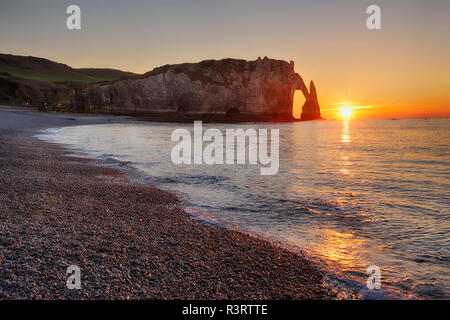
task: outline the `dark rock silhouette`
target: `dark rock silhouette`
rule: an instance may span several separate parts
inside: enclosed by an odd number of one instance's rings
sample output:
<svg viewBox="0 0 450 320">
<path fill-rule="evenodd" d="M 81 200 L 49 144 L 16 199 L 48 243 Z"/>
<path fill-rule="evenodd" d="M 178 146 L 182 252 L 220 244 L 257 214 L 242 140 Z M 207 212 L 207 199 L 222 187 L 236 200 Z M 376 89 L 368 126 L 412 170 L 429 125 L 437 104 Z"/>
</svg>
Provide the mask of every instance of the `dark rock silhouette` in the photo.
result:
<svg viewBox="0 0 450 320">
<path fill-rule="evenodd" d="M 309 120 L 313 120 L 322 119 L 320 111 L 320 108 L 317 95 L 317 92 L 313 81 L 310 82 L 310 87 L 309 94 L 304 92 L 304 93 L 306 100 L 302 108 L 301 119 L 305 121 Z"/>
</svg>

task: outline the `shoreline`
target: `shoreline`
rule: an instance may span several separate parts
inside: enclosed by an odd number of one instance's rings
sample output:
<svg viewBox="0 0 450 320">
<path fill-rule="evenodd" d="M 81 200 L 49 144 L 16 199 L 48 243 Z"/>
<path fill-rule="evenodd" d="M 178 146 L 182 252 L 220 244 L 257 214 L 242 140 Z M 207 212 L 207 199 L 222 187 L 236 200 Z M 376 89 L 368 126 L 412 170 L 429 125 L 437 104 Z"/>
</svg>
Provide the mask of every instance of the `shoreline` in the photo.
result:
<svg viewBox="0 0 450 320">
<path fill-rule="evenodd" d="M 100 161 L 72 156 L 70 150 L 32 137 L 38 130 L 51 127 L 124 121 L 126 118 L 70 114 L 49 114 L 36 112 L 0 109 L 1 186 L 8 191 L 0 195 L 1 228 L 0 260 L 3 267 L 0 285 L 0 297 L 5 299 L 53 299 L 252 299 L 335 299 L 337 294 L 329 287 L 324 285 L 324 275 L 317 267 L 299 255 L 249 235 L 196 221 L 185 212 L 176 196 L 169 192 L 153 187 L 132 184 L 124 172 L 117 169 L 102 167 Z M 66 287 L 66 268 L 73 263 L 81 268 L 82 289 L 70 291 Z"/>
<path fill-rule="evenodd" d="M 324 118 L 310 119 L 303 119 L 274 114 L 275 115 L 267 114 L 247 114 L 243 113 L 233 114 L 214 114 L 190 113 L 164 112 L 130 113 L 121 112 L 101 113 L 82 113 L 72 112 L 68 110 L 46 110 L 48 111 L 41 110 L 37 107 L 25 107 L 18 105 L 11 105 L 7 106 L 0 106 L 0 110 L 4 110 L 6 108 L 13 110 L 19 110 L 35 112 L 39 112 L 45 114 L 61 114 L 77 116 L 110 117 L 127 117 L 132 118 L 136 121 L 170 123 L 192 123 L 195 121 L 201 121 L 204 123 L 222 123 L 226 124 L 253 123 L 290 123 L 316 121 L 324 121 L 328 120 Z"/>
</svg>

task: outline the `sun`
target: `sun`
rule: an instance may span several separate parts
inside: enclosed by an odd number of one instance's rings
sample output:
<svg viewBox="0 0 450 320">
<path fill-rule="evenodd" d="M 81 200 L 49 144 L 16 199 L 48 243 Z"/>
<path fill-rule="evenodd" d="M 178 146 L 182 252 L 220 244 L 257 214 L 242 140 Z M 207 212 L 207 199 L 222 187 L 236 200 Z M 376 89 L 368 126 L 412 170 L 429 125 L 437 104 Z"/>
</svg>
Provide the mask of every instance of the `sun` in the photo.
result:
<svg viewBox="0 0 450 320">
<path fill-rule="evenodd" d="M 352 115 L 352 109 L 349 107 L 345 107 L 340 109 L 340 114 L 341 118 L 346 119 L 350 119 Z"/>
</svg>

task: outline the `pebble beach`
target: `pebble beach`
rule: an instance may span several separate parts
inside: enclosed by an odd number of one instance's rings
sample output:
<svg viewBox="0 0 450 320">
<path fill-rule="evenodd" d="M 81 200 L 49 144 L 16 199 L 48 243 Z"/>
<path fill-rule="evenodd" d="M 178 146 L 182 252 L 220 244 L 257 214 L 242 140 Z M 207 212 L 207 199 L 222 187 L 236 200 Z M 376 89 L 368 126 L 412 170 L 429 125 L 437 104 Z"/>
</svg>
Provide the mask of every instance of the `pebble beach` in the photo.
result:
<svg viewBox="0 0 450 320">
<path fill-rule="evenodd" d="M 133 184 L 125 172 L 102 166 L 98 160 L 77 157 L 64 147 L 41 141 L 33 136 L 44 128 L 110 122 L 111 118 L 41 112 L 0 108 L 0 299 L 332 299 L 336 297 L 332 289 L 324 284 L 324 274 L 304 257 L 256 237 L 193 220 L 184 210 L 176 196 L 159 188 Z M 71 265 L 79 266 L 81 271 L 81 290 L 69 290 L 66 285 L 67 277 L 66 270 Z M 119 117 L 111 121 L 122 121 Z"/>
</svg>

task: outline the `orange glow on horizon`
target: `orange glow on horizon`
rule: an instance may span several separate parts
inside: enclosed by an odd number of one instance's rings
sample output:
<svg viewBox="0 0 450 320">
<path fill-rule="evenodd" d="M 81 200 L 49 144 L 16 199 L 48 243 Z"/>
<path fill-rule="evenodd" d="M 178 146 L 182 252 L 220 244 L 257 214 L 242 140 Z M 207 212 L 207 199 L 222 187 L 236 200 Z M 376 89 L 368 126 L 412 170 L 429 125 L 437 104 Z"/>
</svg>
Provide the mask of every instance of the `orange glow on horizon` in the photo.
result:
<svg viewBox="0 0 450 320">
<path fill-rule="evenodd" d="M 331 120 L 335 119 L 344 120 L 358 119 L 379 118 L 446 118 L 450 117 L 450 108 L 443 108 L 437 101 L 435 106 L 428 107 L 425 103 L 420 106 L 413 104 L 384 103 L 371 104 L 365 105 L 364 102 L 350 102 L 328 103 L 329 104 L 324 103 L 321 109 L 322 116 L 326 119 Z"/>
<path fill-rule="evenodd" d="M 333 108 L 326 108 L 321 110 L 325 118 L 329 118 L 331 113 L 331 118 L 335 118 L 340 119 L 345 121 L 357 118 L 362 118 L 373 112 L 363 111 L 366 109 L 374 109 L 375 107 L 371 105 L 356 105 L 351 102 L 340 102 L 331 105 L 337 107 Z M 375 110 L 376 112 L 381 110 Z"/>
</svg>

